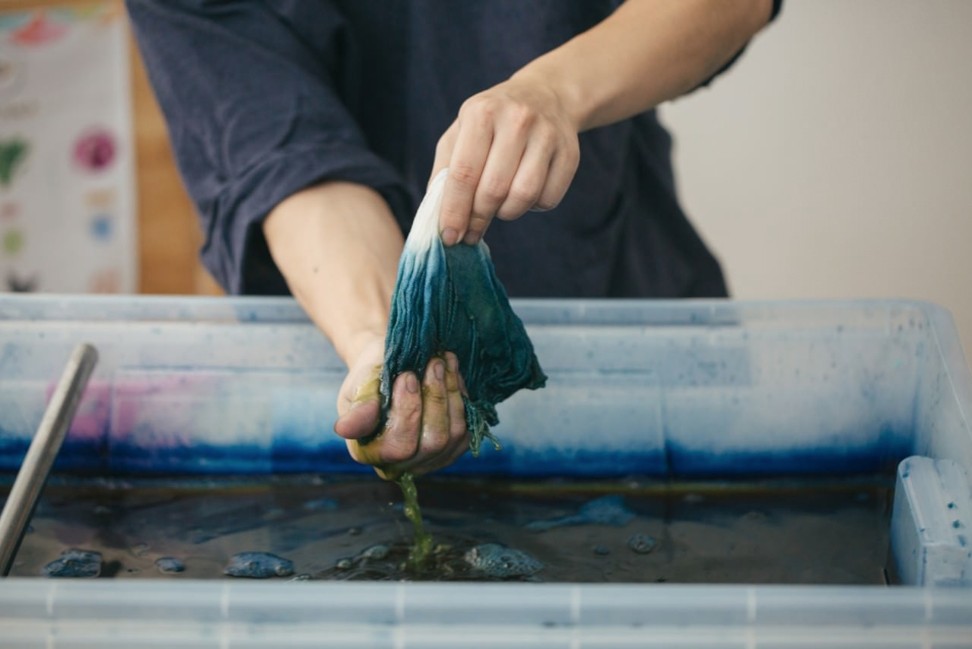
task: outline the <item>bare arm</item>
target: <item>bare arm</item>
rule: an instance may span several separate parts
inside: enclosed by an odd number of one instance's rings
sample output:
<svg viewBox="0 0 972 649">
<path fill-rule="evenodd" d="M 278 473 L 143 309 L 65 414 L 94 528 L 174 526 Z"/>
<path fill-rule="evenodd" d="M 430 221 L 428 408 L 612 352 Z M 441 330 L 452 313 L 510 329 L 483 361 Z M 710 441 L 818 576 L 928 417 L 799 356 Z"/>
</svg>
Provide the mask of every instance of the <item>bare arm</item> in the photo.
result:
<svg viewBox="0 0 972 649">
<path fill-rule="evenodd" d="M 439 223 L 447 245 L 464 238 L 469 244 L 479 240 L 493 216 L 514 220 L 530 209 L 550 209 L 559 203 L 573 178 L 579 159 L 577 132 L 623 120 L 691 90 L 715 73 L 769 20 L 772 0 L 628 0 L 603 22 L 530 63 L 505 82 L 469 98 L 438 144 L 432 176 L 445 167 L 451 168 Z"/>
<path fill-rule="evenodd" d="M 350 366 L 375 339 L 384 340 L 397 266 L 403 244 L 402 235 L 387 204 L 376 191 L 360 185 L 342 182 L 328 182 L 299 192 L 279 204 L 264 221 L 264 232 L 273 258 L 299 303 L 332 343 L 343 360 Z"/>
</svg>

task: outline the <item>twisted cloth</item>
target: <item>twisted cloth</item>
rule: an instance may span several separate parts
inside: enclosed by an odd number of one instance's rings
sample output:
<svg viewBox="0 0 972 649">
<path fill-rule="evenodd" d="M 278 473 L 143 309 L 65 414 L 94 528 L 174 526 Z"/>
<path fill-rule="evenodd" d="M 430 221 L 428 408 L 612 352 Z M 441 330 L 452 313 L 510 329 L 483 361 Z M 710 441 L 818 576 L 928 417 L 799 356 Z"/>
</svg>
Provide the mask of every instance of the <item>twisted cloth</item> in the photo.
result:
<svg viewBox="0 0 972 649">
<path fill-rule="evenodd" d="M 404 246 L 393 296 L 380 385 L 383 423 L 390 407 L 392 382 L 401 372 L 412 371 L 421 377 L 431 358 L 451 351 L 457 355 L 466 390 L 463 398 L 471 451 L 477 456 L 483 439 L 488 437 L 498 449 L 498 442 L 488 428 L 499 423 L 495 405 L 522 388 L 536 389 L 545 386 L 546 377 L 542 371 L 522 322 L 512 311 L 505 290 L 496 276 L 487 245 L 481 241 L 473 246 L 461 243 L 446 248 L 442 243 L 438 231 L 438 220 L 446 171 L 442 171 L 433 181 L 419 208 Z"/>
</svg>

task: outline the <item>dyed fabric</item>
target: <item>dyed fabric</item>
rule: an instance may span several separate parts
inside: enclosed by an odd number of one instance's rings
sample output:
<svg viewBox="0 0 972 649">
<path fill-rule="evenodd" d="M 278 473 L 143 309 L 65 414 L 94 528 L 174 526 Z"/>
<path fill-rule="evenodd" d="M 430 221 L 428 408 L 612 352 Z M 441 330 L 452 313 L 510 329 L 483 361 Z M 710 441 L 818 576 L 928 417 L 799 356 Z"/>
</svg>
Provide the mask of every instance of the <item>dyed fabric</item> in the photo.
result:
<svg viewBox="0 0 972 649">
<path fill-rule="evenodd" d="M 484 437 L 494 440 L 488 427 L 498 423 L 495 405 L 522 388 L 536 389 L 543 386 L 546 379 L 535 356 L 533 347 L 521 321 L 512 311 L 505 290 L 496 275 L 486 244 L 443 246 L 438 231 L 438 218 L 445 175 L 444 171 L 435 179 L 420 206 L 402 254 L 392 303 L 381 383 L 383 413 L 389 409 L 393 379 L 406 370 L 422 376 L 430 359 L 447 351 L 456 353 L 468 394 L 464 398 L 467 426 L 471 436 L 471 451 L 476 455 Z"/>
</svg>

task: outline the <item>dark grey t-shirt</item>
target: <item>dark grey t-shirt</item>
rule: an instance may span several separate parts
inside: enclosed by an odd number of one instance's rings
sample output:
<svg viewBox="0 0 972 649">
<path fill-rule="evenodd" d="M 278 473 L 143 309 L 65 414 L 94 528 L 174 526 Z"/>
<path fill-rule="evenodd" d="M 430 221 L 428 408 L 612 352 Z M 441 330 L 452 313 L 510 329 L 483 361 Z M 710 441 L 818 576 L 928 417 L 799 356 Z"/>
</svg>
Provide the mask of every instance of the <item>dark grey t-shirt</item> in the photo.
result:
<svg viewBox="0 0 972 649">
<path fill-rule="evenodd" d="M 385 197 L 405 233 L 424 191 L 438 140 L 466 98 L 504 80 L 523 65 L 606 18 L 619 3 L 608 0 L 507 0 L 474 1 L 396 0 L 279 0 L 224 2 L 196 0 L 128 0 L 128 8 L 151 79 L 164 112 L 182 175 L 199 213 L 205 236 L 201 259 L 230 293 L 285 294 L 288 288 L 271 260 L 259 224 L 276 204 L 298 190 L 327 179 L 348 180 L 373 187 Z M 677 201 L 671 168 L 669 136 L 651 112 L 580 135 L 581 161 L 574 181 L 561 205 L 551 212 L 529 214 L 514 222 L 493 221 L 486 237 L 498 275 L 512 297 L 721 297 L 727 293 L 719 266 L 688 222 Z"/>
</svg>

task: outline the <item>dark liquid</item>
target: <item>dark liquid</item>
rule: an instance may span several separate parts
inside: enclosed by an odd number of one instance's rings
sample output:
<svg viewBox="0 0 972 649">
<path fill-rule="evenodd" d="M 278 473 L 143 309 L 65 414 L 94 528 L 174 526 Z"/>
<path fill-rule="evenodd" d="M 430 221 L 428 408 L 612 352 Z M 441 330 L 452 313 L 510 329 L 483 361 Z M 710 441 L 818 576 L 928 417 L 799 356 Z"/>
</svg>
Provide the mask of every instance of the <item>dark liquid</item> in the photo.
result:
<svg viewBox="0 0 972 649">
<path fill-rule="evenodd" d="M 891 479 L 882 475 L 857 479 L 682 484 L 641 481 L 586 483 L 485 481 L 466 478 L 422 478 L 417 482 L 426 528 L 433 538 L 431 559 L 419 567 L 408 563 L 414 530 L 403 514 L 399 487 L 368 476 L 327 479 L 306 476 L 262 479 L 62 482 L 48 485 L 15 561 L 11 576 L 40 576 L 43 567 L 71 547 L 102 553 L 102 577 L 221 578 L 230 556 L 243 551 L 269 552 L 293 561 L 295 576 L 314 579 L 431 580 L 490 579 L 470 569 L 464 554 L 479 544 L 494 543 L 526 553 L 543 564 L 543 569 L 526 579 L 550 582 L 689 582 L 883 584 L 889 539 Z M 536 531 L 529 524 L 574 515 L 587 503 L 609 494 L 617 495 L 634 516 L 623 525 L 577 524 Z M 159 557 L 176 557 L 186 568 L 179 574 L 162 574 L 154 564 Z"/>
</svg>

